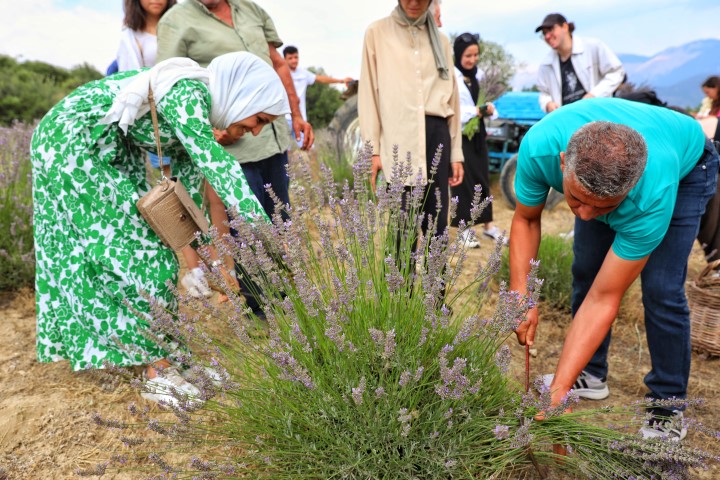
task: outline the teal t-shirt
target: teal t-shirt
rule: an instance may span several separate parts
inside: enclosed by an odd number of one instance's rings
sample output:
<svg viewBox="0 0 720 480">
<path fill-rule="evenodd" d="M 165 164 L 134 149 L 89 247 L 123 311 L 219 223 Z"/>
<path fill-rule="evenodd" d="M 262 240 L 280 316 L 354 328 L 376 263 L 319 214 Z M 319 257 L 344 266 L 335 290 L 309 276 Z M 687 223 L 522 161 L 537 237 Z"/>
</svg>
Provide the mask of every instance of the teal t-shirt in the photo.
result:
<svg viewBox="0 0 720 480">
<path fill-rule="evenodd" d="M 698 122 L 691 117 L 668 109 L 615 98 L 594 98 L 580 101 L 558 109 L 533 126 L 524 137 L 519 149 L 515 188 L 518 201 L 525 206 L 538 206 L 544 202 L 551 187 L 558 191 L 563 191 L 559 152 L 564 152 L 572 134 L 582 126 L 593 121 L 608 121 L 629 126 L 639 132 L 646 141 L 648 152 L 647 165 L 638 183 L 615 210 L 596 219 L 609 225 L 617 233 L 611 249 L 622 259 L 637 260 L 649 255 L 662 240 L 668 229 L 674 208 L 679 183 L 695 166 L 703 153 L 705 137 Z"/>
</svg>

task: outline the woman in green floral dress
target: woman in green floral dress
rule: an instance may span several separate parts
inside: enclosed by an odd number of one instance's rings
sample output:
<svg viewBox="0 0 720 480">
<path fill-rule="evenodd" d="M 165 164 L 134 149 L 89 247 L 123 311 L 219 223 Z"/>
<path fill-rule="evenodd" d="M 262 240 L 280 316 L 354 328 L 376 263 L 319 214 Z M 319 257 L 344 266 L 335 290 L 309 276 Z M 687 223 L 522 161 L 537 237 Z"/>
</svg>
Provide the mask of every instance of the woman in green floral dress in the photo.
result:
<svg viewBox="0 0 720 480">
<path fill-rule="evenodd" d="M 228 207 L 234 207 L 247 219 L 265 218 L 263 211 L 249 187 L 239 165 L 214 138 L 213 127 L 237 139 L 247 132 L 256 135 L 268 121 L 289 111 L 286 94 L 274 70 L 252 54 L 236 53 L 220 56 L 205 69 L 188 59 L 169 59 L 148 70 L 126 72 L 86 84 L 67 96 L 44 117 L 35 131 L 31 147 L 36 255 L 37 353 L 41 363 L 68 359 L 74 370 L 102 367 L 105 362 L 120 366 L 166 364 L 167 353 L 141 332 L 149 324 L 132 311 L 147 312 L 150 306 L 139 292 L 146 292 L 171 308 L 177 307 L 167 282 L 175 284 L 179 268 L 175 253 L 163 244 L 138 212 L 135 202 L 150 189 L 145 172 L 145 150 L 155 151 L 154 131 L 147 99 L 148 85 L 152 86 L 156 101 L 163 153 L 173 159 L 172 169 L 199 205 L 201 198 L 198 188 L 205 177 Z M 148 368 L 149 379 L 156 373 Z"/>
</svg>

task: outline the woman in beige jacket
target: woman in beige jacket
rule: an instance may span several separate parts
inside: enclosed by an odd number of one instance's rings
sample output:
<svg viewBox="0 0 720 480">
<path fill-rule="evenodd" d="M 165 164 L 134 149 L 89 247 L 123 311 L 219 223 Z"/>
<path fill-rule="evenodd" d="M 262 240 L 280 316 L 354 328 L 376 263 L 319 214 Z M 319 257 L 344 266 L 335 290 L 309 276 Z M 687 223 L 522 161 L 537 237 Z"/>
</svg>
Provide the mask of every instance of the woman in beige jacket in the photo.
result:
<svg viewBox="0 0 720 480">
<path fill-rule="evenodd" d="M 418 171 L 427 191 L 423 210 L 426 215 L 422 231 L 428 230 L 427 215 L 438 216 L 435 234 L 442 234 L 447 226 L 449 188 L 462 183 L 463 174 L 458 86 L 452 71 L 452 51 L 448 38 L 438 31 L 433 18 L 430 0 L 400 0 L 390 16 L 371 23 L 365 34 L 359 91 L 359 116 L 362 137 L 373 149 L 371 182 L 375 185 L 377 174 L 382 170 L 388 182 L 392 181 L 393 146 L 398 145 L 400 162 L 410 155 L 413 170 L 411 175 L 402 180 L 408 189 L 417 183 Z M 439 165 L 431 184 L 428 178 L 436 148 L 443 146 Z M 429 184 L 439 189 L 441 203 L 438 215 L 435 191 L 427 192 Z"/>
</svg>

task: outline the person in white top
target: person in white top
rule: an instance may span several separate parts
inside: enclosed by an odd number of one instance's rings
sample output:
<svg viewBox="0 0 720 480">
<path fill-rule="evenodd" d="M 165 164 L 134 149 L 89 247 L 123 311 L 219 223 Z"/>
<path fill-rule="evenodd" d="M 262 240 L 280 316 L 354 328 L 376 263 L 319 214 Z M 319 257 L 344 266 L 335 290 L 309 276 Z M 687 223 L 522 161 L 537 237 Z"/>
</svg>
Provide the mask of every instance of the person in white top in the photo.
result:
<svg viewBox="0 0 720 480">
<path fill-rule="evenodd" d="M 557 12 L 546 16 L 542 23 L 535 30 L 553 50 L 541 64 L 538 71 L 537 86 L 541 93 L 539 99 L 541 108 L 549 113 L 558 108 L 581 99 L 595 97 L 611 97 L 623 81 L 625 73 L 620 60 L 604 43 L 596 39 L 573 36 L 575 26 L 573 22 L 568 23 L 565 17 Z"/>
<path fill-rule="evenodd" d="M 118 71 L 133 70 L 152 66 L 156 63 L 157 41 L 157 25 L 162 15 L 175 4 L 177 0 L 124 0 L 124 27 L 122 31 L 120 45 L 117 53 Z"/>
<path fill-rule="evenodd" d="M 299 99 L 299 106 L 303 119 L 307 121 L 306 102 L 306 95 L 308 86 L 312 85 L 316 82 L 327 84 L 335 84 L 344 83 L 346 87 L 354 80 L 350 77 L 341 78 L 335 78 L 325 75 L 319 74 L 315 74 L 304 68 L 299 66 L 299 52 L 296 46 L 287 45 L 283 50 L 283 56 L 290 70 L 295 89 Z M 290 115 L 286 116 L 292 132 L 292 123 Z M 302 138 L 297 144 L 302 145 Z"/>
<path fill-rule="evenodd" d="M 451 226 L 458 227 L 462 221 L 468 227 L 462 233 L 465 248 L 480 248 L 479 240 L 471 227 L 476 224 L 484 223 L 483 234 L 497 242 L 503 234 L 492 222 L 493 218 L 492 204 L 488 205 L 477 218 L 472 219 L 472 202 L 474 198 L 476 184 L 481 186 L 483 200 L 490 196 L 490 187 L 489 164 L 484 117 L 497 118 L 499 114 L 492 103 L 484 103 L 480 86 L 485 73 L 478 68 L 479 46 L 479 34 L 463 33 L 456 38 L 453 45 L 455 65 L 455 72 L 459 93 L 461 122 L 464 128 L 474 118 L 479 117 L 476 131 L 462 134 L 462 150 L 465 161 L 464 166 L 465 175 L 461 184 L 451 188 L 451 196 L 459 198 L 455 217 L 451 219 Z M 483 105 L 478 105 L 478 98 Z"/>
</svg>

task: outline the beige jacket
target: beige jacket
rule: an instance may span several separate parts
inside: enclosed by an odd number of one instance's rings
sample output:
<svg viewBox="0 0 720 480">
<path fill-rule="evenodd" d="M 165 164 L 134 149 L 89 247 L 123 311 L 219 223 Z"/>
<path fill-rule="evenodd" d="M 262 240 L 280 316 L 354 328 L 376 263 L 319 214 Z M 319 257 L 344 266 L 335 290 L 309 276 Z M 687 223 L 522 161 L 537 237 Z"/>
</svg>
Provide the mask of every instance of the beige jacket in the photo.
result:
<svg viewBox="0 0 720 480">
<path fill-rule="evenodd" d="M 380 155 L 386 180 L 390 180 L 393 164 L 392 147 L 398 144 L 400 161 L 404 161 L 409 151 L 412 161 L 414 175 L 404 181 L 408 185 L 414 184 L 417 170 L 423 171 L 423 180 L 427 182 L 425 150 L 425 115 L 447 118 L 451 137 L 451 144 L 443 147 L 451 149 L 451 162 L 463 162 L 462 152 L 459 95 L 455 76 L 450 69 L 447 79 L 440 79 L 435 63 L 426 27 L 411 27 L 403 23 L 394 14 L 370 24 L 365 35 L 359 89 L 358 105 L 361 135 L 364 141 L 371 143 L 374 154 Z M 441 34 L 441 38 L 446 54 L 448 66 L 452 69 L 453 62 L 450 44 L 446 36 Z"/>
</svg>

